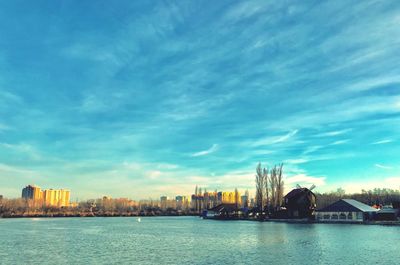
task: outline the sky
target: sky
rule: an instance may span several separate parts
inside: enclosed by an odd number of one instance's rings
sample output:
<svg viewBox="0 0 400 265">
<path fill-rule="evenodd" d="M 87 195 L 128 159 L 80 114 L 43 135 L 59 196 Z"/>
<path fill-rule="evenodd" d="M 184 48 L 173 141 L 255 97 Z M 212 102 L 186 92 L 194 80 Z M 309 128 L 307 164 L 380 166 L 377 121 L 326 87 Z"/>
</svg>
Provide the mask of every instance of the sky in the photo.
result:
<svg viewBox="0 0 400 265">
<path fill-rule="evenodd" d="M 267 167 L 283 162 L 286 191 L 298 184 L 305 186 L 316 185 L 319 192 L 331 191 L 341 187 L 348 193 L 374 188 L 400 189 L 400 1 L 172 1 L 49 1 L 0 1 L 0 193 L 7 197 L 19 197 L 24 186 L 32 183 L 44 188 L 68 188 L 73 199 L 99 198 L 104 195 L 140 199 L 192 194 L 196 185 L 212 190 L 255 190 L 254 175 L 258 162 Z"/>
</svg>

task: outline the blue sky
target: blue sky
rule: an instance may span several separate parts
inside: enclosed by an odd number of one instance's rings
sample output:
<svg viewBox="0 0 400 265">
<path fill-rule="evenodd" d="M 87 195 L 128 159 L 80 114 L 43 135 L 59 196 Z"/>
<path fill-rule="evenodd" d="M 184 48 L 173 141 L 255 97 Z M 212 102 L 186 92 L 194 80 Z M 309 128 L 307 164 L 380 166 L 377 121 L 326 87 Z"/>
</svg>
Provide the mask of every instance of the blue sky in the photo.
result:
<svg viewBox="0 0 400 265">
<path fill-rule="evenodd" d="M 16 198 L 24 185 L 34 183 L 44 188 L 71 188 L 73 198 L 94 198 L 106 195 L 117 197 L 143 198 L 192 193 L 196 184 L 211 189 L 226 190 L 236 188 L 254 190 L 254 171 L 258 161 L 267 166 L 283 162 L 287 189 L 298 183 L 302 185 L 316 184 L 318 191 L 327 191 L 342 187 L 348 192 L 375 187 L 400 188 L 400 3 L 396 1 L 116 1 L 1 1 L 0 9 L 0 194 Z"/>
</svg>

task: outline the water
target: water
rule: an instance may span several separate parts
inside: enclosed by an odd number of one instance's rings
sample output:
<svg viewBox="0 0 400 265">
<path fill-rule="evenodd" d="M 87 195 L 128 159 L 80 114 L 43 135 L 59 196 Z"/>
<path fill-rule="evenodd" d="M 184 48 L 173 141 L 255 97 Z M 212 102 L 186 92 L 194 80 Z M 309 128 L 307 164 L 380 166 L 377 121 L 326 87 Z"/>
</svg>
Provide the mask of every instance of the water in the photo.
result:
<svg viewBox="0 0 400 265">
<path fill-rule="evenodd" d="M 138 222 L 136 218 L 53 218 L 31 219 L 0 219 L 0 264 L 204 264 L 400 264 L 400 227 L 353 225 L 262 223 L 246 221 L 237 221 L 225 222 L 209 220 L 202 220 L 196 217 L 147 217 Z"/>
</svg>

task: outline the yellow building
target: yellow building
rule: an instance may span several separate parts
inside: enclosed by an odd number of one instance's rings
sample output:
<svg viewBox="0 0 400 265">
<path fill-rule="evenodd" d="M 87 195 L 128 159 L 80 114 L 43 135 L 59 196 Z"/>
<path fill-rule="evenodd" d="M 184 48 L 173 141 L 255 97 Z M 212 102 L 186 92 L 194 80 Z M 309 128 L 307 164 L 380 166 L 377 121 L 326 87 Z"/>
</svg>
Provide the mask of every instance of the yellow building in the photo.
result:
<svg viewBox="0 0 400 265">
<path fill-rule="evenodd" d="M 47 190 L 43 190 L 43 201 L 46 206 L 68 207 L 70 203 L 70 191 L 68 190 L 62 190 L 64 189 L 56 190 L 51 189 Z"/>
<path fill-rule="evenodd" d="M 235 193 L 236 192 L 220 192 L 220 198 L 221 203 L 236 203 L 241 204 L 241 197 L 239 192 Z"/>
</svg>

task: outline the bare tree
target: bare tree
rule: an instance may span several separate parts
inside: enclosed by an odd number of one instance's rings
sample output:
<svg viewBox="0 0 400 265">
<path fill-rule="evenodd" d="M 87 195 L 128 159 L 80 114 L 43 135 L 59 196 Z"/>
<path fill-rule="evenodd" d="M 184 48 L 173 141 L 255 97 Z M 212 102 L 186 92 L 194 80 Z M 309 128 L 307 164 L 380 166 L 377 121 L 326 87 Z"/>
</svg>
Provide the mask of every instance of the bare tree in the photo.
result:
<svg viewBox="0 0 400 265">
<path fill-rule="evenodd" d="M 276 205 L 276 171 L 276 166 L 271 169 L 269 180 L 269 184 L 271 193 L 271 207 L 274 209 Z"/>
<path fill-rule="evenodd" d="M 268 176 L 269 172 L 268 168 L 263 168 L 263 174 L 265 189 L 265 203 L 267 210 L 268 213 L 269 211 L 268 212 L 270 202 L 269 199 L 269 187 Z"/>
<path fill-rule="evenodd" d="M 255 180 L 256 184 L 256 204 L 259 209 L 261 212 L 262 213 L 264 209 L 264 193 L 265 181 L 262 168 L 261 166 L 261 162 L 257 165 L 256 172 Z"/>
<path fill-rule="evenodd" d="M 280 165 L 277 170 L 277 184 L 276 182 L 277 189 L 276 194 L 277 192 L 277 203 L 276 207 L 278 207 L 282 206 L 283 200 L 284 189 L 283 172 L 283 164 L 280 164 Z"/>
</svg>

